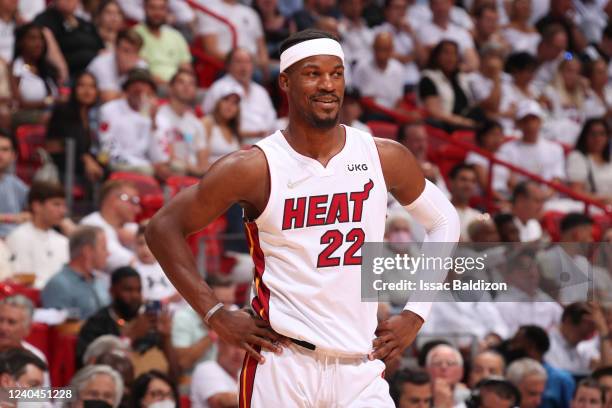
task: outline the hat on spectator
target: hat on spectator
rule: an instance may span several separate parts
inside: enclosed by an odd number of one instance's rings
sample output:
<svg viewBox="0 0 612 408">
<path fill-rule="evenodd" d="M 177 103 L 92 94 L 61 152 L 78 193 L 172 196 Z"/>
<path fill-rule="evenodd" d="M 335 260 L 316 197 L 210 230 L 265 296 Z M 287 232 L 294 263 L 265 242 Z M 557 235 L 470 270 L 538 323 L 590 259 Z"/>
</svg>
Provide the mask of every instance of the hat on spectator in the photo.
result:
<svg viewBox="0 0 612 408">
<path fill-rule="evenodd" d="M 143 82 L 148 84 L 152 87 L 155 92 L 157 91 L 157 86 L 151 74 L 147 69 L 141 68 L 134 68 L 127 73 L 127 78 L 123 84 L 123 90 L 125 90 L 132 84 L 138 82 Z"/>
<path fill-rule="evenodd" d="M 242 86 L 235 82 L 230 80 L 220 80 L 215 83 L 209 90 L 205 98 L 204 104 L 203 108 L 206 113 L 211 113 L 215 108 L 219 101 L 224 98 L 231 95 L 236 95 L 242 100 L 244 93 Z"/>
<path fill-rule="evenodd" d="M 515 119 L 518 121 L 523 119 L 528 116 L 534 116 L 540 119 L 544 119 L 544 113 L 539 103 L 533 100 L 525 100 L 519 104 L 516 114 Z"/>
</svg>

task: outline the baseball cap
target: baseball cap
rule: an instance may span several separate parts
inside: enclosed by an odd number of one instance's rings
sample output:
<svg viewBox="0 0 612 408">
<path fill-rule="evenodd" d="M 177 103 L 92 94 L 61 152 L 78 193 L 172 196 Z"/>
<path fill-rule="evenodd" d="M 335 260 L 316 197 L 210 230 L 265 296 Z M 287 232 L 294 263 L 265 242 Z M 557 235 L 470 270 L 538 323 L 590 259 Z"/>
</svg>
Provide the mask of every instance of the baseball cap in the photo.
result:
<svg viewBox="0 0 612 408">
<path fill-rule="evenodd" d="M 235 94 L 241 99 L 244 97 L 244 92 L 242 86 L 237 83 L 233 81 L 225 80 L 220 80 L 215 83 L 209 90 L 204 102 L 204 111 L 208 113 L 212 112 L 219 101 L 220 100 L 230 95 Z"/>
<path fill-rule="evenodd" d="M 534 116 L 540 119 L 544 119 L 544 112 L 541 107 L 540 104 L 533 100 L 527 100 L 519 103 L 519 105 L 516 113 L 515 120 L 520 120 L 528 116 Z"/>
<path fill-rule="evenodd" d="M 126 90 L 132 83 L 139 82 L 144 82 L 148 84 L 152 87 L 155 92 L 157 91 L 157 86 L 153 79 L 152 75 L 147 69 L 141 68 L 134 68 L 127 73 L 127 78 L 123 84 L 123 90 Z"/>
</svg>

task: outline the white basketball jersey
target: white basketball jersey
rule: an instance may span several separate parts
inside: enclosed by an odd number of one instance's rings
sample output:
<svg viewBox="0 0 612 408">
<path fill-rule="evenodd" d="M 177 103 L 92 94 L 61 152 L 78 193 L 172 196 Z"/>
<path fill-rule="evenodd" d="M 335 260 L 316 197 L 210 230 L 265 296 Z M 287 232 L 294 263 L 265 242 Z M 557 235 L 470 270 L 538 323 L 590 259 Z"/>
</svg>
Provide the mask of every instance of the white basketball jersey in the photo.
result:
<svg viewBox="0 0 612 408">
<path fill-rule="evenodd" d="M 383 241 L 387 201 L 387 191 L 375 142 L 370 134 L 344 126 L 346 137 L 343 149 L 330 160 L 326 167 L 316 160 L 302 155 L 293 150 L 280 130 L 256 144 L 266 155 L 270 176 L 270 195 L 266 208 L 255 221 L 246 223 L 251 252 L 256 266 L 255 291 L 252 306 L 261 317 L 269 321 L 273 329 L 282 335 L 309 342 L 320 348 L 348 353 L 369 353 L 377 324 L 377 302 L 361 302 L 361 247 L 364 242 L 379 242 Z"/>
</svg>

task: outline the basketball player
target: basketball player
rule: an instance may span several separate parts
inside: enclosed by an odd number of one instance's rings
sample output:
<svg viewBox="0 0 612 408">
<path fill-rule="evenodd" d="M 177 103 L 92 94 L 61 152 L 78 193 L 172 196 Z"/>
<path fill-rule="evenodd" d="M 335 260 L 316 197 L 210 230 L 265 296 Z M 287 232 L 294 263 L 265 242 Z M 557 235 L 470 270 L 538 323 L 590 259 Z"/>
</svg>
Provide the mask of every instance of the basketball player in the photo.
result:
<svg viewBox="0 0 612 408">
<path fill-rule="evenodd" d="M 178 290 L 221 339 L 246 349 L 247 353 L 240 378 L 240 407 L 361 407 L 366 408 L 393 407 L 386 382 L 382 377 L 385 359 L 397 358 L 414 339 L 429 311 L 430 303 L 409 303 L 403 312 L 377 325 L 377 304 L 360 301 L 360 248 L 364 242 L 383 242 L 388 190 L 427 229 L 429 242 L 457 242 L 459 235 L 459 220 L 454 208 L 436 187 L 424 179 L 418 164 L 408 150 L 394 141 L 377 139 L 359 130 L 337 124 L 344 91 L 344 58 L 340 44 L 327 33 L 308 29 L 292 36 L 282 44 L 279 85 L 289 99 L 289 123 L 286 129 L 269 136 L 250 149 L 232 153 L 214 164 L 198 185 L 181 193 L 155 216 L 148 226 L 146 238 L 151 249 Z M 194 259 L 184 237 L 209 224 L 236 201 L 244 208 L 246 230 L 255 266 L 255 295 L 251 303 L 253 314 L 225 309 L 198 274 Z"/>
</svg>

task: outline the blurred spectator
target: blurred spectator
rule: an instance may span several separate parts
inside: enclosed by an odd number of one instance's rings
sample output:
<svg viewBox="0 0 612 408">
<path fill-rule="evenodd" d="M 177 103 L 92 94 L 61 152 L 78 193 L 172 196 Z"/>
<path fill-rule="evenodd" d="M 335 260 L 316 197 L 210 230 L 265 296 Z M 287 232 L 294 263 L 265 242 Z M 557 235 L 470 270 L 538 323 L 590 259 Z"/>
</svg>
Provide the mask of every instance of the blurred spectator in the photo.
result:
<svg viewBox="0 0 612 408">
<path fill-rule="evenodd" d="M 162 150 L 166 160 L 169 164 L 169 170 L 173 173 L 197 176 L 202 176 L 208 167 L 207 142 L 202 123 L 195 115 L 191 108 L 196 99 L 197 83 L 196 77 L 191 71 L 179 70 L 171 79 L 169 83 L 169 101 L 158 109 L 155 118 L 157 141 L 163 145 Z"/>
<path fill-rule="evenodd" d="M 191 56 L 188 45 L 182 34 L 175 29 L 167 25 L 168 13 L 168 0 L 144 0 L 145 14 L 145 22 L 138 25 L 134 29 L 141 37 L 143 41 L 143 46 L 140 52 L 141 57 L 146 61 L 156 83 L 163 84 L 167 83 L 180 68 L 191 69 Z"/>
<path fill-rule="evenodd" d="M 512 194 L 512 213 L 514 216 L 514 222 L 519 231 L 520 242 L 528 242 L 537 241 L 543 238 L 543 232 L 539 220 L 542 214 L 543 205 L 546 199 L 543 191 L 539 185 L 534 182 L 529 181 L 525 181 L 516 185 Z"/>
<path fill-rule="evenodd" d="M 212 113 L 215 107 L 212 95 L 216 95 L 215 88 L 225 83 L 230 83 L 242 87 L 244 95 L 241 99 L 240 132 L 244 139 L 258 139 L 267 136 L 276 130 L 276 123 L 277 115 L 269 95 L 264 87 L 252 81 L 253 71 L 253 60 L 248 51 L 241 48 L 237 48 L 229 52 L 226 60 L 227 74 L 212 85 L 203 102 L 203 111 L 208 114 Z"/>
<path fill-rule="evenodd" d="M 571 408 L 604 408 L 604 392 L 595 379 L 588 377 L 579 382 L 576 388 L 575 394 L 571 402 Z"/>
<path fill-rule="evenodd" d="M 365 0 L 340 0 L 339 5 L 342 16 L 339 21 L 339 28 L 341 36 L 341 41 L 347 65 L 351 67 L 357 62 L 370 58 L 374 38 L 374 34 L 371 28 L 369 28 L 363 16 L 364 4 Z"/>
<path fill-rule="evenodd" d="M 397 85 L 403 83 L 403 69 L 400 63 L 396 60 L 392 58 L 394 47 L 394 41 L 392 35 L 387 32 L 379 32 L 375 37 L 373 48 L 373 58 L 360 61 L 357 64 L 351 79 L 351 83 L 358 88 L 363 96 L 373 98 L 376 103 L 390 109 L 395 109 L 402 100 L 403 96 L 403 87 Z M 395 1 L 405 1 L 403 0 L 392 0 Z"/>
<path fill-rule="evenodd" d="M 69 260 L 68 239 L 53 229 L 61 223 L 66 213 L 65 192 L 62 186 L 56 184 L 44 182 L 34 182 L 28 194 L 28 205 L 32 213 L 32 220 L 22 224 L 11 232 L 6 238 L 6 242 L 13 255 L 13 269 L 16 275 L 24 274 L 30 275 L 34 278 L 32 282 L 36 288 L 43 288 L 46 282 Z"/>
<path fill-rule="evenodd" d="M 496 377 L 503 376 L 505 369 L 505 361 L 502 355 L 495 351 L 487 350 L 480 353 L 473 357 L 467 385 L 472 389 L 482 380 L 491 377 Z"/>
<path fill-rule="evenodd" d="M 433 402 L 432 395 L 432 389 L 430 377 L 427 372 L 418 370 L 405 369 L 398 372 L 394 375 L 390 389 L 391 395 L 395 403 L 398 408 L 427 408 L 431 407 Z"/>
<path fill-rule="evenodd" d="M 585 68 L 585 75 L 590 87 L 587 93 L 587 98 L 584 105 L 584 111 L 586 119 L 593 118 L 605 118 L 608 122 L 612 115 L 612 86 L 608 81 L 608 63 L 602 59 L 598 59 L 586 63 Z"/>
<path fill-rule="evenodd" d="M 460 222 L 461 229 L 460 240 L 465 241 L 469 241 L 468 230 L 468 226 L 482 215 L 480 212 L 470 207 L 470 199 L 476 195 L 477 191 L 477 176 L 475 168 L 469 164 L 460 163 L 453 167 L 449 174 L 449 190 L 451 194 L 451 201 L 458 213 Z"/>
<path fill-rule="evenodd" d="M 465 0 L 461 2 L 451 0 L 450 17 L 450 21 L 454 24 L 470 32 L 474 31 L 474 22 L 468 11 L 473 12 L 477 8 L 477 4 L 472 2 L 472 0 Z M 405 19 L 414 27 L 417 28 L 422 22 L 431 22 L 433 17 L 432 10 L 428 2 L 423 2 L 412 0 L 408 0 L 409 6 Z"/>
<path fill-rule="evenodd" d="M 593 43 L 585 49 L 582 58 L 587 61 L 592 62 L 602 58 L 608 65 L 608 69 L 607 74 L 609 79 L 612 79 L 612 66 L 609 64 L 612 57 L 612 23 L 608 23 L 602 31 L 601 34 L 601 41 L 597 43 Z"/>
<path fill-rule="evenodd" d="M 575 148 L 569 155 L 567 159 L 567 173 L 571 188 L 575 191 L 589 196 L 594 199 L 606 204 L 612 204 L 612 164 L 610 160 L 610 142 L 611 136 L 607 122 L 603 119 L 594 118 L 586 121 L 576 143 Z"/>
<path fill-rule="evenodd" d="M 466 400 L 470 393 L 468 388 L 460 382 L 464 374 L 463 358 L 458 350 L 446 344 L 441 344 L 432 348 L 427 354 L 425 368 L 431 377 L 433 393 L 433 405 L 436 407 L 449 408 L 461 403 Z"/>
<path fill-rule="evenodd" d="M 550 331 L 551 348 L 545 356 L 545 360 L 554 367 L 566 370 L 577 376 L 581 376 L 589 374 L 593 368 L 599 363 L 601 356 L 596 343 L 592 341 L 588 341 L 599 328 L 595 323 L 592 307 L 582 302 L 575 302 L 565 307 L 559 327 Z M 605 337 L 608 333 L 604 333 L 602 337 Z M 602 341 L 602 346 L 605 341 Z"/>
<path fill-rule="evenodd" d="M 532 11 L 532 0 L 513 0 L 511 3 L 509 16 L 510 20 L 509 24 L 503 30 L 503 34 L 506 40 L 512 46 L 512 52 L 527 52 L 532 55 L 536 55 L 538 46 L 541 37 L 537 30 L 530 24 L 530 19 Z"/>
<path fill-rule="evenodd" d="M 417 57 L 421 51 L 414 39 L 414 33 L 412 27 L 408 24 L 404 18 L 407 8 L 407 0 L 392 0 L 385 3 L 385 22 L 374 29 L 375 34 L 388 33 L 392 36 L 393 45 L 389 51 L 390 57 L 397 61 L 402 69 L 401 82 L 394 82 L 398 88 L 397 84 L 403 83 L 406 89 L 411 91 L 419 81 L 420 77 L 419 71 L 416 63 Z M 378 65 L 382 65 L 378 61 L 381 57 L 377 55 L 376 44 L 374 44 L 374 56 Z M 403 91 L 401 88 L 394 92 Z"/>
<path fill-rule="evenodd" d="M 340 114 L 340 123 L 353 127 L 371 134 L 372 130 L 364 123 L 359 120 L 363 114 L 363 109 L 360 103 L 361 95 L 359 89 L 352 87 L 346 87 L 345 90 L 344 98 Z"/>
<path fill-rule="evenodd" d="M 168 24 L 176 25 L 189 31 L 188 26 L 192 25 L 195 19 L 195 11 L 183 0 L 168 0 L 168 6 L 170 13 L 168 17 Z M 145 0 L 117 0 L 119 5 L 125 16 L 131 22 L 141 22 L 145 20 Z"/>
<path fill-rule="evenodd" d="M 223 156 L 240 149 L 242 138 L 240 133 L 239 124 L 243 109 L 241 102 L 244 97 L 243 89 L 241 86 L 229 81 L 217 82 L 209 91 L 207 95 L 207 102 L 211 104 L 212 109 L 206 117 L 201 120 L 204 128 L 206 151 L 202 153 L 202 158 L 207 158 L 206 167 L 210 166 Z"/>
<path fill-rule="evenodd" d="M 193 408 L 207 408 L 223 406 L 231 406 L 236 403 L 238 398 L 239 386 L 238 379 L 246 351 L 243 349 L 220 340 L 218 344 L 218 353 L 216 361 L 209 361 L 199 364 L 194 371 L 192 378 L 192 383 L 198 385 L 191 388 L 191 399 Z M 284 353 L 291 353 L 290 349 L 286 349 Z"/>
<path fill-rule="evenodd" d="M 22 19 L 26 22 L 30 22 L 35 16 L 44 11 L 47 5 L 45 0 L 18 0 L 18 12 Z"/>
<path fill-rule="evenodd" d="M 419 163 L 425 177 L 443 191 L 447 195 L 449 195 L 444 179 L 441 174 L 439 167 L 435 164 L 429 161 L 427 157 L 429 149 L 429 143 L 426 129 L 423 123 L 418 121 L 401 125 L 398 129 L 397 141 L 401 143 L 409 149 Z"/>
<path fill-rule="evenodd" d="M 510 364 L 507 370 L 506 375 L 507 379 L 519 389 L 521 395 L 520 408 L 538 408 L 542 401 L 542 395 L 544 391 L 547 378 L 546 371 L 539 362 L 529 358 L 522 358 Z"/>
<path fill-rule="evenodd" d="M 237 0 L 219 0 L 211 6 L 214 11 L 229 21 L 235 27 L 237 36 L 235 47 L 239 47 L 249 53 L 266 83 L 269 78 L 269 58 L 262 25 L 259 15 L 250 7 L 243 5 Z M 200 12 L 197 32 L 202 38 L 204 51 L 209 54 L 221 60 L 225 60 L 233 47 L 231 32 L 225 24 L 214 18 Z"/>
<path fill-rule="evenodd" d="M 492 155 L 497 156 L 499 149 L 504 141 L 504 137 L 502 127 L 498 122 L 492 121 L 485 121 L 476 132 L 475 137 L 476 145 Z M 477 179 L 481 192 L 487 192 L 489 188 L 489 159 L 471 150 L 467 155 L 465 160 L 465 164 L 472 165 L 477 175 Z M 508 168 L 503 166 L 494 164 L 492 172 L 491 188 L 496 200 L 501 201 L 507 200 L 509 196 L 508 182 L 511 176 Z"/>
<path fill-rule="evenodd" d="M 418 42 L 426 48 L 422 62 L 426 61 L 430 50 L 437 47 L 444 40 L 456 42 L 458 48 L 457 53 L 457 65 L 460 59 L 464 71 L 472 71 L 478 68 L 479 60 L 472 36 L 467 30 L 455 24 L 451 21 L 450 14 L 453 4 L 452 0 L 430 0 L 430 6 L 432 14 L 432 20 L 428 22 L 424 21 L 418 28 L 416 36 Z"/>
<path fill-rule="evenodd" d="M 507 86 L 504 90 L 504 94 L 508 99 L 510 109 L 516 110 L 523 101 L 530 100 L 534 100 L 539 96 L 539 92 L 533 85 L 533 81 L 538 64 L 536 58 L 531 54 L 524 52 L 519 52 L 509 55 L 506 59 L 504 69 L 509 76 L 503 78 L 504 82 Z M 506 132 L 514 131 L 514 117 L 502 120 Z"/>
<path fill-rule="evenodd" d="M 506 355 L 510 359 L 510 363 L 518 359 L 527 357 L 540 363 L 546 371 L 547 377 L 545 388 L 542 397 L 540 408 L 568 407 L 575 388 L 574 380 L 569 372 L 554 367 L 544 361 L 544 356 L 550 348 L 550 343 L 549 336 L 543 328 L 533 325 L 526 325 L 520 327 L 513 337 L 507 343 Z"/>
<path fill-rule="evenodd" d="M 202 318 L 190 306 L 186 306 L 177 310 L 173 317 L 172 324 L 172 341 L 177 353 L 178 363 L 183 372 L 190 373 L 196 364 L 216 359 L 217 351 L 217 345 L 213 340 L 215 337 L 204 324 Z M 206 282 L 212 290 L 216 297 L 227 307 L 234 305 L 235 301 L 235 293 L 236 285 L 229 280 L 212 275 L 206 278 Z"/>
<path fill-rule="evenodd" d="M 565 159 L 563 149 L 560 145 L 541 136 L 541 126 L 544 114 L 539 104 L 534 101 L 523 101 L 518 107 L 516 117 L 516 126 L 522 133 L 522 138 L 503 144 L 500 149 L 500 158 L 539 176 L 549 181 L 555 181 L 562 182 L 565 178 Z M 516 175 L 519 180 L 525 179 L 523 175 Z"/>
<path fill-rule="evenodd" d="M 96 135 L 99 110 L 97 106 L 99 94 L 94 76 L 88 72 L 83 72 L 76 76 L 69 102 L 56 105 L 53 109 L 47 130 L 46 141 L 46 149 L 51 155 L 62 176 L 66 170 L 66 141 L 71 138 L 75 144 L 75 161 L 74 176 L 77 183 L 82 184 L 99 181 L 104 176 L 104 170 L 96 158 L 99 151 L 99 147 Z"/>
<path fill-rule="evenodd" d="M 96 361 L 100 359 L 103 355 L 115 352 L 127 353 L 131 350 L 128 344 L 117 336 L 111 335 L 103 335 L 98 337 L 88 346 L 83 354 L 83 359 L 78 363 L 83 366 L 95 364 Z"/>
<path fill-rule="evenodd" d="M 5 237 L 20 224 L 30 220 L 30 213 L 25 211 L 27 202 L 28 186 L 11 172 L 16 158 L 16 153 L 13 139 L 4 131 L 0 129 L 0 196 L 4 198 L 0 202 L 0 239 Z"/>
<path fill-rule="evenodd" d="M 474 41 L 477 50 L 481 50 L 485 47 L 490 47 L 500 51 L 501 53 L 506 54 L 510 51 L 511 47 L 502 34 L 499 23 L 499 15 L 496 6 L 491 3 L 484 3 L 477 8 L 474 13 L 475 28 L 474 33 Z"/>
<path fill-rule="evenodd" d="M 558 65 L 564 58 L 568 45 L 567 35 L 562 26 L 555 24 L 551 24 L 546 27 L 542 33 L 542 39 L 538 45 L 537 54 L 536 56 L 539 62 L 539 66 L 535 74 L 534 83 L 534 87 L 541 92 L 553 79 L 557 70 Z"/>
<path fill-rule="evenodd" d="M 182 298 L 167 277 L 147 245 L 144 235 L 145 227 L 141 226 L 138 231 L 136 238 L 136 250 L 137 260 L 134 265 L 134 267 L 140 275 L 143 286 L 143 299 L 145 302 L 150 301 L 159 301 L 163 304 L 167 304 L 171 302 L 180 302 Z"/>
<path fill-rule="evenodd" d="M 520 242 L 520 234 L 519 230 L 514 221 L 514 216 L 509 213 L 502 213 L 494 215 L 494 221 L 500 238 L 500 242 L 512 243 L 513 242 Z"/>
<path fill-rule="evenodd" d="M 466 77 L 459 70 L 459 63 L 458 44 L 451 40 L 442 40 L 431 51 L 426 69 L 421 72 L 422 76 L 418 88 L 418 96 L 427 114 L 436 124 L 449 129 L 460 127 L 473 127 L 476 122 L 463 116 L 470 108 L 471 100 Z M 439 1 L 449 1 L 447 0 L 435 0 Z"/>
<path fill-rule="evenodd" d="M 500 238 L 495 225 L 489 214 L 484 213 L 475 220 L 471 222 L 468 226 L 468 236 L 469 240 L 473 242 L 492 243 L 496 243 L 500 241 Z"/>
<path fill-rule="evenodd" d="M 134 368 L 129 355 L 126 352 L 118 350 L 114 350 L 109 352 L 108 352 L 101 355 L 95 360 L 93 364 L 105 365 L 111 367 L 121 376 L 124 386 L 124 391 L 120 407 L 127 407 L 131 400 L 130 390 L 134 382 Z"/>
<path fill-rule="evenodd" d="M 179 407 L 179 395 L 175 385 L 166 375 L 158 371 L 153 370 L 139 376 L 135 381 L 132 387 L 131 398 L 133 407 L 150 408 L 164 408 Z"/>
<path fill-rule="evenodd" d="M 512 408 L 516 407 L 520 400 L 520 392 L 514 385 L 500 376 L 493 376 L 485 379 L 478 383 L 473 391 L 473 395 L 469 402 L 468 406 L 475 408 L 488 408 L 492 407 L 499 408 Z"/>
<path fill-rule="evenodd" d="M 10 260 L 11 256 L 10 252 L 2 238 L 0 240 L 0 280 L 5 280 L 10 278 L 13 274 L 11 262 Z"/>
<path fill-rule="evenodd" d="M 125 19 L 122 11 L 116 0 L 101 0 L 98 5 L 94 15 L 93 16 L 93 21 L 97 29 L 99 34 L 105 45 L 105 49 L 109 51 L 113 51 L 118 40 L 117 36 L 123 28 L 125 24 Z"/>
<path fill-rule="evenodd" d="M 45 355 L 41 350 L 25 340 L 30 334 L 32 321 L 34 310 L 34 306 L 31 300 L 22 295 L 12 295 L 0 300 L 0 349 L 8 347 L 22 347 L 32 353 L 46 364 L 47 361 Z M 48 377 L 46 382 L 48 386 Z"/>
<path fill-rule="evenodd" d="M 592 377 L 596 380 L 604 392 L 604 396 L 606 407 L 609 407 L 612 400 L 612 366 L 605 366 L 597 369 L 592 373 Z"/>
<path fill-rule="evenodd" d="M 111 286 L 110 290 L 112 302 L 108 307 L 104 307 L 86 321 L 79 332 L 76 353 L 79 366 L 84 353 L 88 346 L 98 337 L 106 334 L 110 334 L 130 339 L 132 348 L 136 352 L 132 355 L 136 375 L 155 368 L 175 376 L 177 360 L 170 338 L 171 322 L 169 314 L 165 311 L 148 307 L 142 313 L 140 309 L 143 305 L 141 279 L 137 271 L 130 267 L 123 267 L 114 271 L 111 278 Z"/>
<path fill-rule="evenodd" d="M 296 32 L 295 22 L 280 12 L 278 0 L 255 0 L 254 4 L 254 8 L 260 18 L 263 30 L 268 55 L 273 61 L 278 61 L 280 57 L 279 49 L 281 42 L 292 34 Z M 344 46 L 345 56 L 347 51 Z"/>
<path fill-rule="evenodd" d="M 47 365 L 38 357 L 29 351 L 23 348 L 10 348 L 0 352 L 0 385 L 3 389 L 12 388 L 38 388 L 44 385 L 44 373 L 47 369 Z"/>
<path fill-rule="evenodd" d="M 109 303 L 108 287 L 101 280 L 96 277 L 95 272 L 105 269 L 108 253 L 104 232 L 100 227 L 82 226 L 71 234 L 69 243 L 70 251 L 70 261 L 47 282 L 41 294 L 42 307 L 68 310 L 72 317 L 81 320 L 87 319 L 101 308 Z"/>
<path fill-rule="evenodd" d="M 309 28 L 313 28 L 318 19 L 325 16 L 333 17 L 337 19 L 339 14 L 335 7 L 337 2 L 333 0 L 303 0 L 303 8 L 294 13 L 292 17 L 296 24 L 297 31 L 301 31 Z"/>
<path fill-rule="evenodd" d="M 79 4 L 78 0 L 54 0 L 48 8 L 36 17 L 34 21 L 37 25 L 47 27 L 52 33 L 55 40 L 59 46 L 67 64 L 71 77 L 84 70 L 90 62 L 104 46 L 104 43 L 98 34 L 94 25 L 75 15 Z"/>
<path fill-rule="evenodd" d="M 102 186 L 99 196 L 100 208 L 98 212 L 91 213 L 81 220 L 80 224 L 101 227 L 105 234 L 108 252 L 107 264 L 105 269 L 108 273 L 119 267 L 135 263 L 135 254 L 132 249 L 135 243 L 137 226 L 134 222 L 136 216 L 140 210 L 138 191 L 130 182 L 119 180 L 115 181 L 108 181 Z"/>
<path fill-rule="evenodd" d="M 533 251 L 528 249 L 519 250 L 513 254 L 509 254 L 505 264 L 504 278 L 508 285 L 508 290 L 500 293 L 496 298 L 496 306 L 507 326 L 509 333 L 515 333 L 521 325 L 537 325 L 547 330 L 551 329 L 558 323 L 563 312 L 560 305 L 540 289 L 540 271 Z"/>
<path fill-rule="evenodd" d="M 64 403 L 64 408 L 76 408 L 86 406 L 86 402 L 98 401 L 97 407 L 108 406 L 114 408 L 118 408 L 123 395 L 124 385 L 120 375 L 115 370 L 108 366 L 104 365 L 91 365 L 83 368 L 76 373 L 72 379 L 69 385 L 73 390 L 74 398 L 68 402 Z M 100 404 L 103 401 L 104 405 Z"/>
<path fill-rule="evenodd" d="M 54 104 L 58 95 L 57 81 L 58 77 L 56 68 L 47 61 L 47 44 L 41 28 L 33 23 L 29 23 L 17 28 L 15 32 L 15 42 L 14 59 L 12 65 L 12 91 L 21 111 L 18 117 L 13 119 L 13 128 L 22 123 L 40 123 L 46 121 L 44 111 Z"/>
<path fill-rule="evenodd" d="M 143 69 L 137 68 L 130 71 L 123 87 L 125 93 L 124 97 L 105 103 L 100 110 L 100 128 L 99 137 L 103 156 L 108 156 L 110 168 L 115 171 L 131 171 L 151 175 L 158 171 L 163 171 L 163 156 L 160 147 L 153 134 L 153 120 L 156 109 L 156 85 L 150 73 Z M 150 0 L 154 1 L 166 1 L 164 0 Z"/>
<path fill-rule="evenodd" d="M 574 20 L 575 14 L 575 10 L 573 2 L 570 0 L 558 0 L 550 2 L 550 8 L 548 13 L 539 20 L 536 24 L 537 29 L 541 33 L 549 26 L 552 24 L 558 24 L 562 26 L 566 33 L 568 40 L 569 49 L 574 52 L 582 52 L 587 45 L 587 41 L 583 33 Z"/>
<path fill-rule="evenodd" d="M 139 34 L 133 30 L 121 30 L 116 37 L 116 44 L 111 51 L 99 54 L 96 58 L 94 58 L 87 68 L 96 78 L 100 92 L 100 96 L 101 102 L 107 102 L 111 100 L 119 98 L 123 95 L 122 86 L 127 78 L 127 74 L 134 68 L 145 68 L 147 64 L 139 57 L 139 53 L 143 45 L 143 41 Z"/>
<path fill-rule="evenodd" d="M 16 26 L 18 14 L 17 6 L 18 2 L 13 0 L 5 1 L 0 2 L 0 63 L 7 66 L 13 59 L 14 39 L 14 31 Z"/>
</svg>

